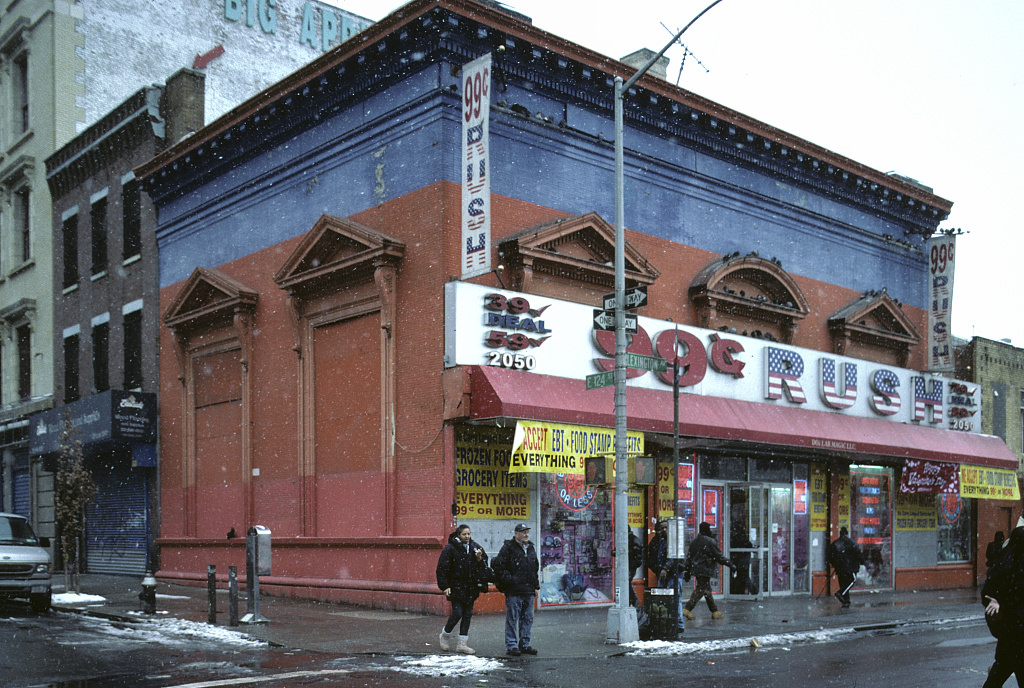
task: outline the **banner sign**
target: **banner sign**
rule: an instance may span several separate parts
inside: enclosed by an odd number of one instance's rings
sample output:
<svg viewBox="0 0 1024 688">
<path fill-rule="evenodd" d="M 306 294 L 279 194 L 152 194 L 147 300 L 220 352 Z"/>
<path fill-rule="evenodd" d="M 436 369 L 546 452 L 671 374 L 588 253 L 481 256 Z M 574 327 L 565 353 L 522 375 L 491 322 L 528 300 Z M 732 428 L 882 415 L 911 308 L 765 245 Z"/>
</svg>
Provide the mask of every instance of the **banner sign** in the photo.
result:
<svg viewBox="0 0 1024 688">
<path fill-rule="evenodd" d="M 462 279 L 490 272 L 490 219 L 489 144 L 489 118 L 491 71 L 491 55 L 489 53 L 463 66 L 462 74 L 463 85 L 461 174 L 462 182 Z"/>
<path fill-rule="evenodd" d="M 682 372 L 679 382 L 681 393 L 759 403 L 971 433 L 981 433 L 981 385 L 921 371 L 744 336 L 638 316 L 638 334 L 631 339 L 626 352 L 637 362 L 664 361 L 666 367 L 626 368 L 627 386 L 666 392 L 673 390 L 673 365 L 678 359 Z M 614 368 L 615 334 L 594 329 L 591 306 L 452 280 L 445 285 L 445 366 L 489 366 L 583 381 Z M 859 452 L 856 439 L 836 443 L 826 438 L 808 437 L 799 440 L 812 449 Z"/>
<path fill-rule="evenodd" d="M 956 235 L 943 234 L 929 239 L 926 245 L 929 261 L 927 292 L 929 300 L 928 369 L 933 372 L 954 372 L 954 356 L 951 325 L 951 312 L 953 293 Z"/>
<path fill-rule="evenodd" d="M 895 516 L 896 522 L 895 527 L 897 531 L 935 531 L 937 527 L 937 510 L 936 497 L 929 493 L 907 494 L 901 492 L 896 495 L 895 506 Z"/>
<path fill-rule="evenodd" d="M 516 426 L 509 469 L 510 473 L 555 473 L 584 475 L 583 459 L 589 456 L 614 455 L 615 429 L 525 420 L 518 420 Z M 642 455 L 644 450 L 644 434 L 637 431 L 627 431 L 627 455 L 632 456 Z"/>
<path fill-rule="evenodd" d="M 907 459 L 904 465 L 899 492 L 906 494 L 960 494 L 959 465 L 955 464 L 931 462 L 922 460 Z"/>
<path fill-rule="evenodd" d="M 960 497 L 967 497 L 985 499 L 1019 500 L 1018 478 L 1015 471 L 1011 470 L 965 465 L 960 465 Z"/>
<path fill-rule="evenodd" d="M 811 505 L 810 530 L 815 531 L 826 531 L 828 527 L 827 512 L 827 506 L 828 494 L 826 488 L 826 470 L 822 464 L 814 463 L 811 467 L 811 476 L 810 495 Z"/>
<path fill-rule="evenodd" d="M 493 428 L 468 428 L 457 431 L 455 439 L 455 499 L 458 518 L 529 520 L 531 516 L 528 476 L 524 474 L 512 474 L 508 473 L 511 451 L 511 432 L 505 429 Z"/>
</svg>

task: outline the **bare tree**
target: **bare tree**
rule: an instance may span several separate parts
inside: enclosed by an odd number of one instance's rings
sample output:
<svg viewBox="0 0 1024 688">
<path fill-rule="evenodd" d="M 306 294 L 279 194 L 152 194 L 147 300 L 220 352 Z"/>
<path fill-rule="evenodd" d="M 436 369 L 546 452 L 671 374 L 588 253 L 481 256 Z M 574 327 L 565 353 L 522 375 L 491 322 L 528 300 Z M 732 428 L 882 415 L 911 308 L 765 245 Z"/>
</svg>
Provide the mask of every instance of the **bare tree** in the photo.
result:
<svg viewBox="0 0 1024 688">
<path fill-rule="evenodd" d="M 73 425 L 69 411 L 65 409 L 59 440 L 59 454 L 57 470 L 55 477 L 55 511 L 58 533 L 64 557 L 64 567 L 66 590 L 80 592 L 80 566 L 85 525 L 85 508 L 94 499 L 97 489 L 93 477 L 84 464 L 84 457 L 81 440 L 77 438 L 81 431 Z"/>
</svg>

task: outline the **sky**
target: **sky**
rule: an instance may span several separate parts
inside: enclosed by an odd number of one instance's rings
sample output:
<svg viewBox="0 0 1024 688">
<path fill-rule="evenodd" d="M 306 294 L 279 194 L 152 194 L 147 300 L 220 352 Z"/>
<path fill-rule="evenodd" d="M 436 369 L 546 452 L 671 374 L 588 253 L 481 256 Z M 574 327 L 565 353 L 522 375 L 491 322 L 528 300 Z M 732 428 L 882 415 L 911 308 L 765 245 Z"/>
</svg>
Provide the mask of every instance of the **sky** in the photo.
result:
<svg viewBox="0 0 1024 688">
<path fill-rule="evenodd" d="M 954 204 L 949 217 L 939 228 L 963 230 L 958 240 L 952 317 L 954 336 L 1008 340 L 1024 348 L 1024 280 L 1020 272 L 1024 222 L 1013 215 L 1012 201 L 1024 186 L 1024 52 L 1017 48 L 1018 35 L 1024 24 L 1024 1 L 988 0 L 978 3 L 953 0 L 722 0 L 681 36 L 688 53 L 678 44 L 669 49 L 668 80 L 697 94 L 870 167 L 915 179 Z M 617 59 L 643 47 L 658 51 L 713 0 L 505 0 L 506 5 L 532 18 L 534 26 Z M 332 0 L 332 4 L 377 21 L 405 3 L 391 0 Z"/>
</svg>

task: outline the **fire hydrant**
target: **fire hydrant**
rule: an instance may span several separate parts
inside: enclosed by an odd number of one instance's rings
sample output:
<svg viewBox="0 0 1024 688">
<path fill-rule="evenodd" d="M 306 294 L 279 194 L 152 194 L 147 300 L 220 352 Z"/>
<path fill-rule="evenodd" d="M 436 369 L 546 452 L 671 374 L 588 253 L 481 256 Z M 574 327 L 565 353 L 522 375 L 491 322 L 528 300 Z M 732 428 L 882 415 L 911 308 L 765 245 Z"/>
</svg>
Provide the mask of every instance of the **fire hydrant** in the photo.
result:
<svg viewBox="0 0 1024 688">
<path fill-rule="evenodd" d="M 148 614 L 156 614 L 156 589 L 157 583 L 155 578 L 151 572 L 147 571 L 142 581 L 142 590 L 139 594 L 139 598 L 143 604 L 143 613 Z"/>
</svg>

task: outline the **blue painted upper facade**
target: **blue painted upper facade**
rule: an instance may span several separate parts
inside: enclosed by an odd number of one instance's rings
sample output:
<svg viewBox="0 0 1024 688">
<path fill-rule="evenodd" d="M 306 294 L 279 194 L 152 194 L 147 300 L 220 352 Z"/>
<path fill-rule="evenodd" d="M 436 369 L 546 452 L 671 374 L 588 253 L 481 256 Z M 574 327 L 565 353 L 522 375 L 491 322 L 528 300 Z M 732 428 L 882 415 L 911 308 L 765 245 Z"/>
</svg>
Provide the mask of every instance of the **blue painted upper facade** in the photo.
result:
<svg viewBox="0 0 1024 688">
<path fill-rule="evenodd" d="M 629 77 L 636 70 L 534 29 L 530 25 L 467 0 L 422 0 L 412 3 L 240 107 L 140 169 L 159 212 L 160 287 L 185 279 L 197 265 L 216 266 L 306 232 L 322 214 L 346 217 L 442 180 L 460 183 L 460 65 L 490 51 L 494 59 L 490 132 L 491 192 L 576 214 L 593 211 L 614 220 L 612 83 L 615 74 Z M 780 260 L 786 271 L 860 291 L 885 287 L 894 298 L 917 307 L 926 307 L 924 240 L 948 214 L 950 203 L 920 187 L 860 165 L 652 77 L 644 77 L 625 99 L 625 227 L 721 254 L 754 251 Z"/>
</svg>

